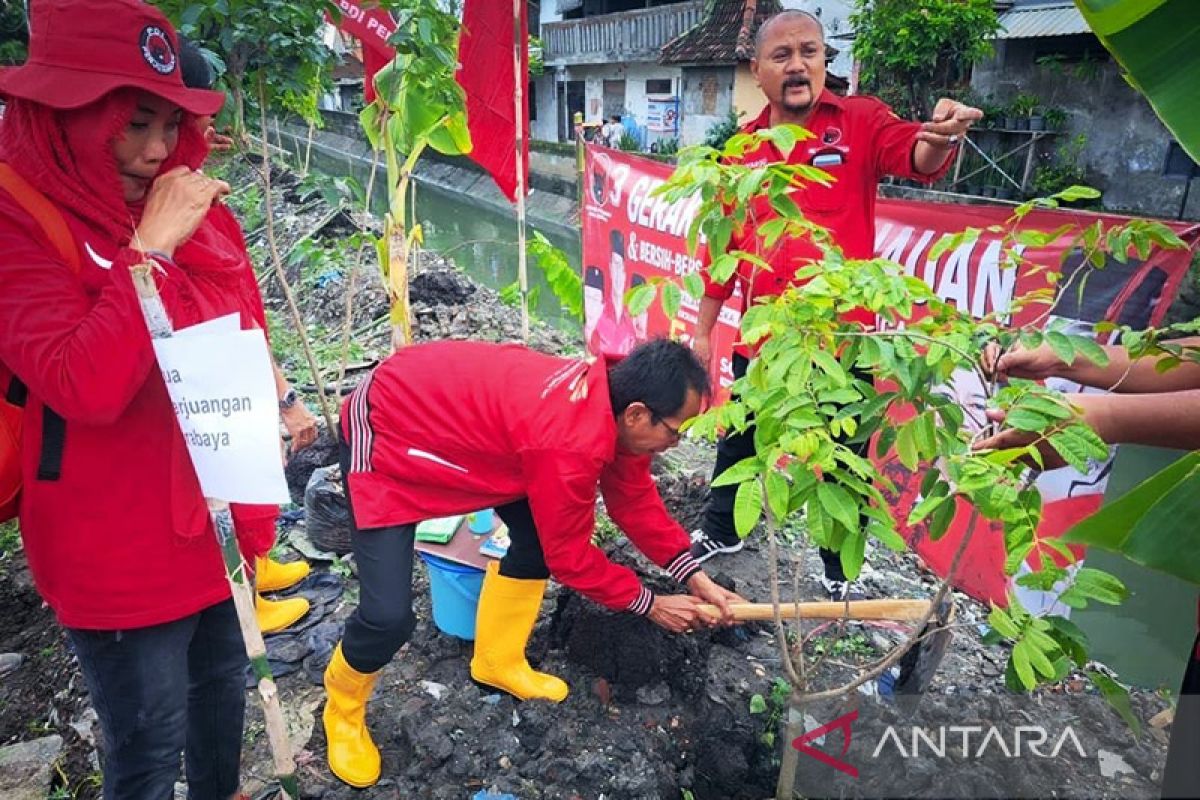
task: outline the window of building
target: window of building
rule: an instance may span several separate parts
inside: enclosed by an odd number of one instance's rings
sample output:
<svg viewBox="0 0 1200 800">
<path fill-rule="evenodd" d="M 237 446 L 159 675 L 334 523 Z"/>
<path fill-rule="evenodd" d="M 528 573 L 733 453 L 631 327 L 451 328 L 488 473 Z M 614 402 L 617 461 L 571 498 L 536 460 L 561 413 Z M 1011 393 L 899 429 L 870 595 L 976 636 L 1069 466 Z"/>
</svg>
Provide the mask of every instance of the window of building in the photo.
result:
<svg viewBox="0 0 1200 800">
<path fill-rule="evenodd" d="M 669 78 L 663 79 L 647 79 L 645 82 L 645 92 L 649 95 L 670 95 L 673 91 L 673 80 Z"/>
</svg>

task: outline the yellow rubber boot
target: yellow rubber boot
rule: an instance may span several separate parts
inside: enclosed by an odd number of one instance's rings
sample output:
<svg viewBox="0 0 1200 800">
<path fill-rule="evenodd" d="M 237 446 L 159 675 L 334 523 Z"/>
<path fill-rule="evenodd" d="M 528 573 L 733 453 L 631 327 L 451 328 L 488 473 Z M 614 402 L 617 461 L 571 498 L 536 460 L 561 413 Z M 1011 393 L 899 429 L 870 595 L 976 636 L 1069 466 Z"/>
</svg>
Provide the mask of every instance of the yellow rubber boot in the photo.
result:
<svg viewBox="0 0 1200 800">
<path fill-rule="evenodd" d="M 473 680 L 502 690 L 521 700 L 542 699 L 560 702 L 568 696 L 569 686 L 560 678 L 533 670 L 526 659 L 525 649 L 538 616 L 546 584 L 545 580 L 514 579 L 500 575 L 498 563 L 494 561 L 488 564 L 478 606 L 474 655 L 470 665 Z"/>
<path fill-rule="evenodd" d="M 308 600 L 302 597 L 287 598 L 280 600 L 267 600 L 260 595 L 256 595 L 256 615 L 260 630 L 264 633 L 273 633 L 283 630 L 299 620 L 308 613 L 310 606 Z"/>
<path fill-rule="evenodd" d="M 377 783 L 381 773 L 381 762 L 378 750 L 371 739 L 365 723 L 366 704 L 380 673 L 363 674 L 352 668 L 344 658 L 340 642 L 324 674 L 324 684 L 327 694 L 323 716 L 329 766 L 334 775 L 354 788 L 364 788 Z"/>
<path fill-rule="evenodd" d="M 282 564 L 267 557 L 256 558 L 255 582 L 259 592 L 273 592 L 288 588 L 300 582 L 310 573 L 310 565 L 304 561 L 296 561 Z"/>
</svg>

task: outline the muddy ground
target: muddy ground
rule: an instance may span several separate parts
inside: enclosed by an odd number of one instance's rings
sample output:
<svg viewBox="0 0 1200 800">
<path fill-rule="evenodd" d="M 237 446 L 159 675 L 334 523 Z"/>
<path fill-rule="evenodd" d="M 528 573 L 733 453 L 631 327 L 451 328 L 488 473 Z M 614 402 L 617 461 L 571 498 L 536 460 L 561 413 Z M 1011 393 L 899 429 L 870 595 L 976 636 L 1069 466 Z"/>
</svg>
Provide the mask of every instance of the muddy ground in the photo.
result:
<svg viewBox="0 0 1200 800">
<path fill-rule="evenodd" d="M 611 614 L 552 584 L 529 650 L 532 663 L 567 680 L 572 692 L 564 703 L 520 702 L 479 690 L 468 678 L 471 644 L 443 634 L 431 622 L 427 575 L 419 561 L 415 581 L 418 623 L 412 639 L 382 674 L 367 719 L 383 755 L 384 779 L 370 790 L 350 790 L 328 773 L 320 715 L 320 671 L 357 594 L 351 564 L 314 551 L 299 505 L 281 519 L 281 557 L 308 553 L 318 574 L 330 574 L 303 629 L 271 644 L 287 674 L 278 680 L 307 798 L 471 798 L 488 790 L 526 800 L 557 798 L 649 800 L 763 798 L 773 795 L 785 720 L 771 689 L 782 673 L 777 638 L 769 624 L 672 637 L 641 618 Z M 1006 649 L 981 644 L 986 608 L 957 595 L 958 613 L 953 640 L 914 718 L 906 707 L 859 690 L 840 702 L 809 708 L 809 729 L 856 710 L 855 742 L 843 756 L 839 734 L 825 736 L 823 750 L 862 769 L 858 779 L 803 755 L 797 793 L 806 797 L 930 796 L 1153 797 L 1160 777 L 1169 727 L 1150 723 L 1169 703 L 1154 693 L 1134 692 L 1133 711 L 1144 727 L 1137 741 L 1085 677 L 1075 676 L 1021 700 L 1003 688 Z M 51 613 L 40 604 L 18 551 L 0 559 L 0 651 L 21 653 L 23 663 L 0 681 L 0 746 L 57 732 L 65 745 L 51 787 L 55 797 L 98 798 L 95 734 L 81 676 Z M 451 338 L 518 339 L 519 313 L 436 257 L 428 254 L 411 290 L 418 339 Z M 906 747 L 913 719 L 930 732 L 940 725 L 1026 724 L 1058 732 L 1070 725 L 1084 754 L 1067 747 L 1054 758 L 1011 758 L 994 746 L 978 754 L 978 739 L 943 758 L 892 759 L 896 751 L 872 752 L 889 726 L 902 731 Z M 815 629 L 809 624 L 803 633 L 809 658 L 824 657 L 814 671 L 816 687 L 835 685 L 892 646 L 905 631 L 881 625 Z M 278 248 L 287 255 L 308 236 L 343 241 L 357 229 L 354 217 L 304 194 L 302 181 L 281 172 L 274 203 L 281 213 Z M 702 506 L 712 451 L 707 444 L 687 442 L 656 465 L 662 495 L 685 527 L 694 528 Z M 291 266 L 307 324 L 335 338 L 349 281 L 344 260 L 312 271 L 298 258 Z M 357 343 L 347 384 L 387 350 L 386 298 L 369 258 L 359 276 L 353 306 Z M 876 551 L 864 582 L 871 597 L 930 597 L 937 583 L 911 555 Z M 760 532 L 742 552 L 710 563 L 710 572 L 752 600 L 769 597 L 767 544 Z M 256 696 L 249 693 L 244 756 L 245 789 L 256 798 L 270 791 L 270 760 Z M 801 599 L 819 598 L 817 554 L 785 541 L 777 561 L 785 594 L 798 585 Z M 676 587 L 615 535 L 603 541 L 613 559 L 639 567 L 653 588 L 670 592 Z M 537 325 L 532 344 L 550 352 L 577 352 L 577 337 Z M 333 460 L 328 448 L 288 470 L 298 496 L 312 467 Z M 283 305 L 275 278 L 264 275 L 266 304 L 283 319 Z M 235 186 L 247 185 L 253 174 L 243 166 L 229 170 Z M 297 352 L 280 352 L 290 374 L 302 372 Z M 249 231 L 253 251 L 265 254 L 261 225 Z"/>
</svg>

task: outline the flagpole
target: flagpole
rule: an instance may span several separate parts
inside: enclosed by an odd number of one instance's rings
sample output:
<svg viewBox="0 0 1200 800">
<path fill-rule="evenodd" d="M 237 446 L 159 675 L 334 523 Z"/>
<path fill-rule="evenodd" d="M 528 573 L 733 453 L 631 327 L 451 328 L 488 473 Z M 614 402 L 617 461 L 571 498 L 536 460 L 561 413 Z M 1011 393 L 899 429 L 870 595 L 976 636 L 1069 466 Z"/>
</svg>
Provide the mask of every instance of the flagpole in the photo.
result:
<svg viewBox="0 0 1200 800">
<path fill-rule="evenodd" d="M 528 300 L 529 294 L 526 249 L 526 204 L 524 150 L 524 76 L 522 72 L 522 48 L 527 47 L 522 31 L 522 4 L 527 0 L 513 0 L 514 26 L 514 67 L 515 89 L 514 96 L 516 186 L 516 198 L 518 245 L 518 275 L 521 303 L 521 320 L 522 340 L 527 342 L 529 335 L 529 319 Z"/>
</svg>

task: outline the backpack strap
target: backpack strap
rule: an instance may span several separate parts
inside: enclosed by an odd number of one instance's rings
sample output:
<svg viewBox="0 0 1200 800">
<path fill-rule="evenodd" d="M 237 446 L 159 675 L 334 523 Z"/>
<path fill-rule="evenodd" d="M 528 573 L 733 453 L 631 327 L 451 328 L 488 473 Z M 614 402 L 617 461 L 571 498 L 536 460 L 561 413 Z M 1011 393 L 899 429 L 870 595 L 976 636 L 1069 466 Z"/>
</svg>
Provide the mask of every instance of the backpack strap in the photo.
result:
<svg viewBox="0 0 1200 800">
<path fill-rule="evenodd" d="M 60 211 L 39 191 L 30 184 L 6 163 L 0 162 L 0 187 L 9 193 L 38 223 L 50 243 L 74 274 L 78 275 L 81 270 L 79 253 L 75 243 L 75 239 Z"/>
<path fill-rule="evenodd" d="M 0 162 L 0 185 L 40 226 L 47 239 L 74 274 L 78 275 L 82 268 L 74 237 L 61 213 L 49 200 L 6 163 Z M 47 406 L 43 406 L 42 442 L 37 476 L 39 480 L 56 480 L 60 479 L 65 442 L 66 426 L 63 418 Z M 27 396 L 27 389 L 17 376 L 13 374 L 5 395 L 6 401 L 15 406 L 24 407 Z"/>
</svg>

